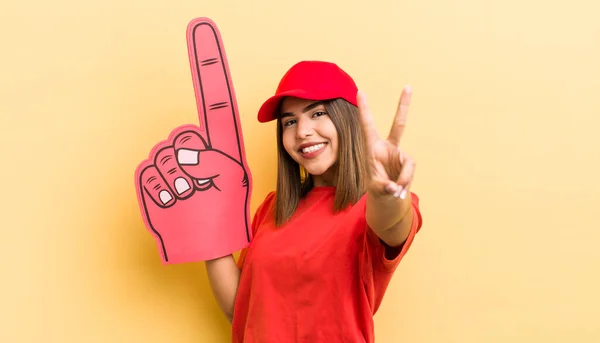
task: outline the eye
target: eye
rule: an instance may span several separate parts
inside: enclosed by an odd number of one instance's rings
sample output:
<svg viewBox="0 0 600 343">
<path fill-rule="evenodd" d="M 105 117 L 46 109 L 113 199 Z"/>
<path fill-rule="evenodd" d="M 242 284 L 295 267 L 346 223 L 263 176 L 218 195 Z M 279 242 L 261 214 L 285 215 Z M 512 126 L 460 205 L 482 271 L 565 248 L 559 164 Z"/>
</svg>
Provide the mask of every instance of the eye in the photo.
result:
<svg viewBox="0 0 600 343">
<path fill-rule="evenodd" d="M 318 111 L 314 113 L 313 112 L 313 116 L 317 116 L 318 117 L 324 115 L 325 115 L 328 113 L 324 111 Z"/>
<path fill-rule="evenodd" d="M 290 119 L 290 120 L 284 122 L 283 125 L 285 127 L 289 126 L 295 122 L 295 120 L 294 119 Z"/>
</svg>

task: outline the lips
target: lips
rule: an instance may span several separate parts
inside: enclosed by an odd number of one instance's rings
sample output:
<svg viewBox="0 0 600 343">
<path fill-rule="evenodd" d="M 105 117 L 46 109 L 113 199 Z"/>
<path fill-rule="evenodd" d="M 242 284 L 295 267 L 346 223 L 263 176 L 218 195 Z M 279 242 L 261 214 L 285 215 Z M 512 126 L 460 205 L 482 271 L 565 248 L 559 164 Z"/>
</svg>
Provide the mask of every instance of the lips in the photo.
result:
<svg viewBox="0 0 600 343">
<path fill-rule="evenodd" d="M 318 150 L 322 148 L 327 144 L 325 143 L 309 143 L 301 145 L 298 151 L 305 154 L 313 152 Z"/>
</svg>

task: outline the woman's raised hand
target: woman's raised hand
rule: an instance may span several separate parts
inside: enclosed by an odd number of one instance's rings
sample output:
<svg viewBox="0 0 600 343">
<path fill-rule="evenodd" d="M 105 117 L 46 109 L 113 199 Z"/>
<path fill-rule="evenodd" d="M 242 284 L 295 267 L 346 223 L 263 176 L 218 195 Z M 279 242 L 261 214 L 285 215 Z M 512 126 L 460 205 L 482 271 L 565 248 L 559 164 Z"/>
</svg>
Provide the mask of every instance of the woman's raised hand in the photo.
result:
<svg viewBox="0 0 600 343">
<path fill-rule="evenodd" d="M 415 161 L 401 149 L 401 139 L 406 126 L 407 119 L 412 93 L 411 87 L 406 86 L 402 92 L 395 117 L 387 139 L 382 139 L 377 132 L 365 94 L 360 90 L 357 95 L 359 114 L 366 143 L 367 159 L 367 191 L 371 194 L 378 196 L 390 195 L 404 199 L 408 194 L 415 170 Z"/>
</svg>

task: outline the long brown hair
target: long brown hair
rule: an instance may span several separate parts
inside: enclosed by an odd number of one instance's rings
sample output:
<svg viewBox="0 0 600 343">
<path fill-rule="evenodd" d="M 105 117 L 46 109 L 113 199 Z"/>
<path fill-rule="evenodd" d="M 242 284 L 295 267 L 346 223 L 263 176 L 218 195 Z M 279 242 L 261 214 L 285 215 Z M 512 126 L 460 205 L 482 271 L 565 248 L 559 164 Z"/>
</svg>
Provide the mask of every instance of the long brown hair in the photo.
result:
<svg viewBox="0 0 600 343">
<path fill-rule="evenodd" d="M 359 120 L 357 107 L 342 99 L 335 99 L 323 102 L 323 103 L 337 131 L 338 137 L 338 158 L 332 168 L 336 168 L 335 184 L 336 188 L 334 206 L 334 211 L 339 211 L 355 203 L 364 195 L 365 189 L 364 179 L 366 175 L 365 142 Z M 275 206 L 275 221 L 277 226 L 284 224 L 294 213 L 301 198 L 305 196 L 314 186 L 312 178 L 287 152 L 283 147 L 281 117 L 277 121 L 277 135 L 278 165 Z"/>
</svg>

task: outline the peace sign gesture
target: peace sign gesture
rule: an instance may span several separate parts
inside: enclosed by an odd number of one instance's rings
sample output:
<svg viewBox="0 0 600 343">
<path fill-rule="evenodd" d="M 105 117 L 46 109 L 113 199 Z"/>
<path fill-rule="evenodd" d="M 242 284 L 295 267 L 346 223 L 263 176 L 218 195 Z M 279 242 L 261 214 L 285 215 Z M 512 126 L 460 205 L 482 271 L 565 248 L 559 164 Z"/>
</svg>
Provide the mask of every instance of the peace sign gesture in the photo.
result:
<svg viewBox="0 0 600 343">
<path fill-rule="evenodd" d="M 397 109 L 396 115 L 388 136 L 385 140 L 380 138 L 375 126 L 365 94 L 359 90 L 357 97 L 359 113 L 363 132 L 366 142 L 367 162 L 367 191 L 375 196 L 392 195 L 404 199 L 408 193 L 415 169 L 415 163 L 413 159 L 400 149 L 400 142 L 406 125 L 408 112 L 412 94 L 412 89 L 408 85 L 403 91 Z"/>
</svg>

